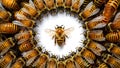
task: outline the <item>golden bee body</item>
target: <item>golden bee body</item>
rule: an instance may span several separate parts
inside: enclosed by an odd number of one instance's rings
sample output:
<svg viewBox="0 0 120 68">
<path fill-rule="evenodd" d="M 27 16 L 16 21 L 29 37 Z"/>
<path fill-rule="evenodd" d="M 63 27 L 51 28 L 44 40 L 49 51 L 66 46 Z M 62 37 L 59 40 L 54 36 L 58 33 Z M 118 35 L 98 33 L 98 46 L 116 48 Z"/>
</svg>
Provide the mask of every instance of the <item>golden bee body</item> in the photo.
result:
<svg viewBox="0 0 120 68">
<path fill-rule="evenodd" d="M 16 10 L 20 9 L 19 8 L 19 4 L 18 6 L 17 0 L 1 0 L 2 5 L 3 5 L 9 9 Z"/>
<path fill-rule="evenodd" d="M 45 10 L 46 8 L 46 7 L 42 0 L 35 0 L 33 1 L 36 8 L 41 12 Z"/>
<path fill-rule="evenodd" d="M 10 48 L 11 47 L 15 46 L 14 45 L 12 38 L 10 38 L 6 39 L 6 40 L 1 42 L 0 47 L 0 55 L 2 55 L 7 52 Z"/>
<path fill-rule="evenodd" d="M 65 62 L 63 61 L 58 61 L 57 64 L 57 68 L 65 68 Z"/>
<path fill-rule="evenodd" d="M 0 26 L 0 33 L 7 34 L 13 34 L 18 32 L 19 30 L 19 26 L 16 25 L 12 23 L 1 23 Z"/>
<path fill-rule="evenodd" d="M 45 3 L 48 10 L 56 9 L 55 8 L 55 4 L 54 0 L 45 0 Z"/>
<path fill-rule="evenodd" d="M 24 64 L 25 66 L 25 60 L 24 62 L 23 58 L 18 58 L 15 63 L 10 67 L 13 68 L 23 68 Z"/>
<path fill-rule="evenodd" d="M 48 60 L 48 56 L 45 54 L 41 54 L 40 56 L 33 65 L 33 67 L 40 68 L 45 68 L 45 66 Z"/>
<path fill-rule="evenodd" d="M 32 42 L 32 40 L 27 40 L 29 41 L 26 41 L 20 44 L 19 49 L 21 52 L 25 52 L 30 50 L 34 48 L 35 46 Z"/>
<path fill-rule="evenodd" d="M 38 48 L 35 48 L 31 50 L 23 53 L 23 57 L 25 58 L 26 62 L 26 66 L 29 66 L 35 59 L 39 54 L 39 52 Z"/>
<path fill-rule="evenodd" d="M 3 21 L 9 21 L 10 17 L 11 17 L 11 13 L 5 10 L 1 10 L 0 8 L 0 20 Z"/>
<path fill-rule="evenodd" d="M 80 0 L 76 0 L 72 3 L 71 10 L 72 11 L 73 11 L 77 13 L 80 11 Z"/>
<path fill-rule="evenodd" d="M 56 7 L 63 7 L 64 5 L 64 0 L 56 0 Z"/>
<path fill-rule="evenodd" d="M 102 51 L 105 51 L 106 50 L 104 46 L 101 44 L 91 40 L 90 39 L 86 45 L 87 48 L 89 49 L 94 53 L 99 56 L 101 56 Z"/>
<path fill-rule="evenodd" d="M 73 60 L 71 59 L 67 59 L 65 64 L 66 66 L 66 68 L 75 68 L 75 65 Z"/>
<path fill-rule="evenodd" d="M 85 48 L 83 48 L 80 53 L 83 58 L 85 58 L 85 60 L 87 60 L 90 64 L 94 64 L 94 61 L 96 58 L 95 54 L 93 53 L 89 50 Z"/>
<path fill-rule="evenodd" d="M 98 67 L 99 68 L 109 68 L 105 63 L 101 63 Z"/>
<path fill-rule="evenodd" d="M 103 15 L 104 17 L 103 22 L 108 23 L 113 15 L 115 14 L 120 2 L 119 0 L 109 0 L 105 6 L 105 7 L 103 11 Z"/>
<path fill-rule="evenodd" d="M 72 5 L 72 0 L 65 0 L 65 3 L 64 8 L 70 8 Z"/>
<path fill-rule="evenodd" d="M 3 58 L 0 59 L 0 68 L 7 68 L 9 65 L 16 57 L 12 51 L 10 51 L 6 53 L 3 57 Z"/>
<path fill-rule="evenodd" d="M 73 57 L 74 63 L 75 61 L 76 68 L 86 68 L 87 67 L 87 63 L 83 60 L 81 56 L 77 54 L 76 53 Z"/>
<path fill-rule="evenodd" d="M 47 68 L 56 68 L 57 66 L 57 60 L 54 58 L 50 58 L 47 63 Z"/>
<path fill-rule="evenodd" d="M 105 41 L 105 38 L 102 30 L 95 30 L 91 31 L 87 31 L 87 39 L 89 39 L 97 41 Z"/>
<path fill-rule="evenodd" d="M 15 39 L 18 41 L 18 45 L 19 44 L 23 42 L 33 38 L 33 31 L 32 30 L 28 30 L 28 31 L 21 32 L 15 35 Z"/>
<path fill-rule="evenodd" d="M 108 54 L 106 58 L 105 60 L 104 58 L 104 62 L 108 64 L 109 65 L 111 66 L 109 67 L 116 68 L 120 68 L 120 60 Z"/>
<path fill-rule="evenodd" d="M 116 32 L 111 32 L 109 33 L 105 36 L 107 41 L 112 42 L 120 42 L 120 32 L 118 31 Z"/>
</svg>

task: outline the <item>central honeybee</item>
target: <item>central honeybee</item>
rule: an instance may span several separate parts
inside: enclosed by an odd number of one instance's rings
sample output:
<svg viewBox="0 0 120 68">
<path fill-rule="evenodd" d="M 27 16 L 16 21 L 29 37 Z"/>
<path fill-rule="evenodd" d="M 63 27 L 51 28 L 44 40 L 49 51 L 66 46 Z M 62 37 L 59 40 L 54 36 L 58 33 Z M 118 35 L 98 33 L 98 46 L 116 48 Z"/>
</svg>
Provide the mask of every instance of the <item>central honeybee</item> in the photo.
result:
<svg viewBox="0 0 120 68">
<path fill-rule="evenodd" d="M 65 27 L 63 25 L 59 26 L 57 24 L 57 27 L 55 27 L 55 30 L 47 29 L 44 31 L 50 34 L 51 37 L 52 35 L 52 39 L 56 40 L 54 41 L 55 43 L 56 45 L 56 43 L 60 46 L 65 45 L 66 37 L 67 39 L 69 34 L 71 34 L 69 33 L 75 29 L 72 27 L 65 29 Z"/>
</svg>

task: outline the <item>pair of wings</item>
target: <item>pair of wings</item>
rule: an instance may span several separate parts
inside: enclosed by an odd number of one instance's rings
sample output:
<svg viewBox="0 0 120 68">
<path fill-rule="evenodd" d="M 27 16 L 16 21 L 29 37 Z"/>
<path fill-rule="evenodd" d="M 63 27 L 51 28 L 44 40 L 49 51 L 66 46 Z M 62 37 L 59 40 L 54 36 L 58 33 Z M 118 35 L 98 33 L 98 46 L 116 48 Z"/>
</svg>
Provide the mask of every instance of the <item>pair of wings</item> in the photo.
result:
<svg viewBox="0 0 120 68">
<path fill-rule="evenodd" d="M 55 30 L 47 29 L 45 29 L 45 32 L 49 34 L 51 37 L 55 36 L 56 33 Z M 74 29 L 75 28 L 71 27 L 69 28 L 68 28 L 64 30 L 64 34 L 69 35 Z"/>
</svg>

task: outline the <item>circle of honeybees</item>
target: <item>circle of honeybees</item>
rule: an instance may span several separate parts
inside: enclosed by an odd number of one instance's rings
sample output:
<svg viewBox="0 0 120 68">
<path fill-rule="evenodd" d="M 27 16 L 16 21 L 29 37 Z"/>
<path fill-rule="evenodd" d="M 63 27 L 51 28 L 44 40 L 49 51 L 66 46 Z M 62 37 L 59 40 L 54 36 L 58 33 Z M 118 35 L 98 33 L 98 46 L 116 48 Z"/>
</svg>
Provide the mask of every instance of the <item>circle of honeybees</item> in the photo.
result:
<svg viewBox="0 0 120 68">
<path fill-rule="evenodd" d="M 120 46 L 119 48 L 120 42 L 120 30 L 119 32 L 120 26 L 120 14 L 119 9 L 120 0 L 31 0 L 33 1 L 25 0 L 1 0 L 0 17 L 0 64 L 0 68 L 8 68 L 6 67 L 13 68 L 35 68 L 85 68 L 120 68 Z M 33 31 L 33 27 L 35 27 L 35 20 L 41 17 L 47 13 L 49 10 L 49 13 L 54 14 L 60 11 L 65 12 L 69 12 L 71 15 L 79 17 L 79 19 L 84 21 L 83 26 L 86 30 L 84 36 L 85 34 L 86 40 L 82 43 L 84 43 L 84 47 L 82 48 L 79 47 L 76 51 L 77 52 L 73 52 L 69 55 L 62 58 L 60 58 L 54 55 L 48 55 L 50 54 L 46 51 L 43 52 L 41 47 L 36 47 L 36 43 L 38 43 L 34 40 L 35 32 Z"/>
</svg>

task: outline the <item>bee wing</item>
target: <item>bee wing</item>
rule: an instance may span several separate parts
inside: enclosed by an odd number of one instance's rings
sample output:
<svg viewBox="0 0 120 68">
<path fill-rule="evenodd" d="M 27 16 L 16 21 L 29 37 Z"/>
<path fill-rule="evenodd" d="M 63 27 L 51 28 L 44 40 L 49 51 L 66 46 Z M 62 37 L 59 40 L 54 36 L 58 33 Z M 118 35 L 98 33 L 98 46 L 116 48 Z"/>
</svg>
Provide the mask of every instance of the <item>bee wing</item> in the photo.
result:
<svg viewBox="0 0 120 68">
<path fill-rule="evenodd" d="M 74 29 L 75 28 L 71 27 L 67 29 L 65 29 L 64 33 L 67 35 L 69 35 L 71 31 L 72 32 Z"/>
<path fill-rule="evenodd" d="M 49 34 L 50 37 L 52 37 L 56 34 L 54 30 L 49 29 L 45 29 L 45 32 Z"/>
<path fill-rule="evenodd" d="M 14 22 L 13 20 L 13 23 L 19 26 L 25 26 L 19 21 L 15 20 Z"/>
</svg>

